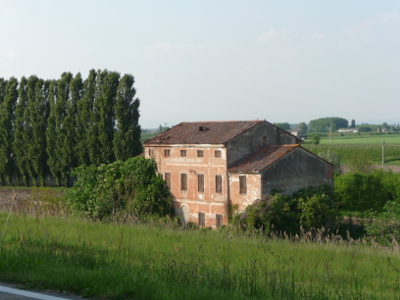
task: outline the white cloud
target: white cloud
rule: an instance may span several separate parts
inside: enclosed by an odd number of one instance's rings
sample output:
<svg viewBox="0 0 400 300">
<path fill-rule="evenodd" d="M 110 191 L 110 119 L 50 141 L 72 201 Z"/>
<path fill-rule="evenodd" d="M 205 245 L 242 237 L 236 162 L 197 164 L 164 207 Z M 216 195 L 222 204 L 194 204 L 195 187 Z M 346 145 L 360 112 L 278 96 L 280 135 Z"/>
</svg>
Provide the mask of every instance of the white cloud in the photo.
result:
<svg viewBox="0 0 400 300">
<path fill-rule="evenodd" d="M 172 46 L 169 42 L 160 42 L 162 43 L 158 43 L 154 46 L 158 49 L 164 51 L 171 51 L 173 47 Z"/>
<path fill-rule="evenodd" d="M 398 21 L 399 21 L 399 15 L 396 13 L 382 13 L 377 16 L 377 17 L 368 19 L 355 26 L 346 28 L 345 27 L 344 32 L 349 38 L 360 37 L 364 39 L 365 39 L 369 32 L 373 31 L 374 29 L 379 27 L 385 24 L 394 23 Z"/>
<path fill-rule="evenodd" d="M 320 34 L 313 34 L 309 35 L 304 35 L 304 38 L 309 40 L 320 41 L 324 39 L 324 36 Z"/>
<path fill-rule="evenodd" d="M 269 31 L 263 34 L 259 37 L 259 42 L 262 43 L 266 43 L 271 42 L 275 40 L 280 40 L 288 38 L 299 38 L 307 40 L 316 40 L 318 41 L 323 40 L 324 36 L 323 35 L 314 33 L 315 34 L 297 34 L 286 30 L 282 30 L 270 29 Z"/>
<path fill-rule="evenodd" d="M 262 43 L 266 43 L 270 42 L 274 40 L 281 39 L 285 38 L 291 35 L 291 33 L 289 31 L 283 30 L 270 29 L 269 31 L 263 34 L 259 37 L 259 42 Z"/>
</svg>

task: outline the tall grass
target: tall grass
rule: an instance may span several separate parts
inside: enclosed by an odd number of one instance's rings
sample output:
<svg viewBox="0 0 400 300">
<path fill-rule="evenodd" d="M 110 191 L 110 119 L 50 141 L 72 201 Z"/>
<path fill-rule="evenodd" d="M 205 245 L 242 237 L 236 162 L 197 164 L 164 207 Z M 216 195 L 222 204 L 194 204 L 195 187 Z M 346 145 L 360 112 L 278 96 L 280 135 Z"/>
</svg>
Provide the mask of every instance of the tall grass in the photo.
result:
<svg viewBox="0 0 400 300">
<path fill-rule="evenodd" d="M 23 282 L 26 286 L 59 289 L 98 299 L 303 299 L 400 299 L 400 257 L 397 245 L 393 244 L 393 249 L 382 248 L 376 245 L 367 245 L 365 241 L 344 240 L 338 237 L 322 232 L 291 238 L 267 238 L 258 233 L 238 234 L 227 228 L 218 231 L 176 228 L 169 221 L 161 221 L 151 224 L 113 224 L 95 223 L 73 218 L 35 215 L 13 214 L 10 219 L 4 237 L 0 242 L 0 281 Z M 8 215 L 3 212 L 0 216 L 0 229 L 4 228 Z"/>
</svg>

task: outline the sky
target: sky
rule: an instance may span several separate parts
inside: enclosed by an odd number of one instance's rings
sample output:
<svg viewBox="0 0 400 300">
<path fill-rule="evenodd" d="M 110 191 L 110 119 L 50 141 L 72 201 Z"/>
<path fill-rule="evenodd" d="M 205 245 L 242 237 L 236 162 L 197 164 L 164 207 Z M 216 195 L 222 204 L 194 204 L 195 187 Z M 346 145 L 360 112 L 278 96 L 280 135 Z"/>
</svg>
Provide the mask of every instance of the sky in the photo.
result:
<svg viewBox="0 0 400 300">
<path fill-rule="evenodd" d="M 341 117 L 360 124 L 400 123 L 400 0 L 312 0 L 235 0 L 98 0 L 0 0 L 0 77 L 6 78 L 36 75 L 44 79 L 58 79 L 63 72 L 81 73 L 85 79 L 91 69 L 105 69 L 135 76 L 136 95 L 140 100 L 141 128 L 156 128 L 160 125 L 172 126 L 184 121 L 246 120 L 265 119 L 271 122 L 300 123 L 324 117 Z"/>
</svg>

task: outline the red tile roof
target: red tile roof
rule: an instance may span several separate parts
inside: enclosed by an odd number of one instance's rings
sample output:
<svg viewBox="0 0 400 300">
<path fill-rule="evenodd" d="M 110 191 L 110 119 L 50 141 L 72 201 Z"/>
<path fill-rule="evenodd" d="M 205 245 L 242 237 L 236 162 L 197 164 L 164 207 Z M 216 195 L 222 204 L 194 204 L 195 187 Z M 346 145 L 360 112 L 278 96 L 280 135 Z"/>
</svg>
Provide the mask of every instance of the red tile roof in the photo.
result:
<svg viewBox="0 0 400 300">
<path fill-rule="evenodd" d="M 160 134 L 144 142 L 143 145 L 150 144 L 222 144 L 243 133 L 259 124 L 267 121 L 261 120 L 254 120 L 252 121 L 227 121 L 193 122 L 183 122 Z"/>
<path fill-rule="evenodd" d="M 228 173 L 258 173 L 264 169 L 288 154 L 299 146 L 297 143 L 293 145 L 271 145 L 265 146 L 260 149 L 237 163 L 228 169 Z"/>
</svg>

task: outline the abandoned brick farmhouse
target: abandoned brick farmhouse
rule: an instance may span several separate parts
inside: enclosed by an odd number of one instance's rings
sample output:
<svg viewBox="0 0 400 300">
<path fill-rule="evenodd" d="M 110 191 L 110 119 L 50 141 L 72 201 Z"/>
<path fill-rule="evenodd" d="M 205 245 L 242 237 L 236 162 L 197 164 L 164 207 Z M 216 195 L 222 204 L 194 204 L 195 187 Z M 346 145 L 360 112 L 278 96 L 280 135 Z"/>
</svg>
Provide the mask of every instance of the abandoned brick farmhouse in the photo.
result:
<svg viewBox="0 0 400 300">
<path fill-rule="evenodd" d="M 227 224 L 229 205 L 234 205 L 239 212 L 258 199 L 262 199 L 274 189 L 278 189 L 287 195 L 305 187 L 326 184 L 333 186 L 333 166 L 329 163 L 300 146 L 300 139 L 286 131 L 264 120 L 249 121 L 191 122 L 183 122 L 160 134 L 144 142 L 146 158 L 153 158 L 157 163 L 159 173 L 163 174 L 173 196 L 173 205 L 177 215 L 181 216 L 182 222 L 194 222 L 201 226 L 216 227 Z"/>
</svg>

